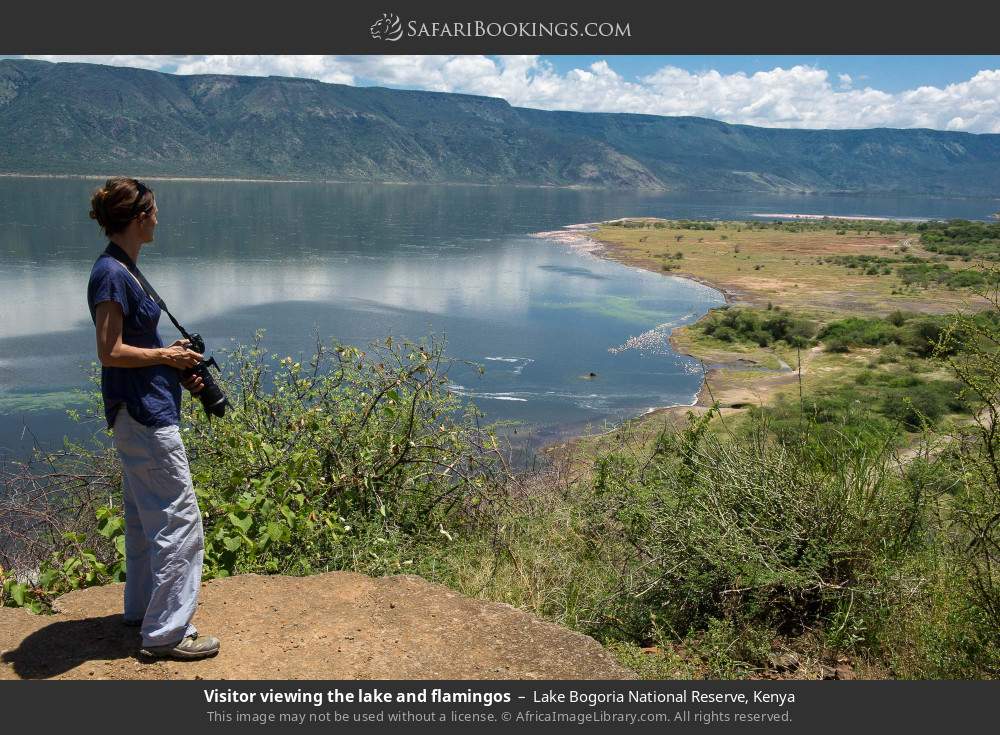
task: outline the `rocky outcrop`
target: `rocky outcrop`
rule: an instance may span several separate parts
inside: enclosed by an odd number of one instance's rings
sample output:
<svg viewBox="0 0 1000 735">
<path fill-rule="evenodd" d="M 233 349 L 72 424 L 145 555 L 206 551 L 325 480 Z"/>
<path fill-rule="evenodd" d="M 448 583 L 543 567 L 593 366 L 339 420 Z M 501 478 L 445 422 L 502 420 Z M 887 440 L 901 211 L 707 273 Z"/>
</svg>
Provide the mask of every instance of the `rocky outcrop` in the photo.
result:
<svg viewBox="0 0 1000 735">
<path fill-rule="evenodd" d="M 55 615 L 34 615 L 22 609 L 0 608 L 0 679 L 58 678 L 72 679 L 633 679 L 595 640 L 506 605 L 469 598 L 413 575 L 373 578 L 349 572 L 332 572 L 308 577 L 243 575 L 204 582 L 194 623 L 201 633 L 218 636 L 223 643 L 218 657 L 186 662 L 147 659 L 139 654 L 139 630 L 121 624 L 122 583 L 68 593 L 57 600 Z"/>
</svg>

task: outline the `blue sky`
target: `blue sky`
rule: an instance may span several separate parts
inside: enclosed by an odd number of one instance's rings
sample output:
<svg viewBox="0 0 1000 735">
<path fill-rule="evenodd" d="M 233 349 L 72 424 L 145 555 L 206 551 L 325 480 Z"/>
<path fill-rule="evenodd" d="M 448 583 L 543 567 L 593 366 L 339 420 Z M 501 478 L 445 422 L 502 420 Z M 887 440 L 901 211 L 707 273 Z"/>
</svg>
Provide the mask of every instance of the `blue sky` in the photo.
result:
<svg viewBox="0 0 1000 735">
<path fill-rule="evenodd" d="M 497 56 L 470 55 L 262 56 L 118 56 L 41 56 L 52 61 L 81 61 L 139 67 L 180 74 L 278 75 L 311 78 L 331 83 L 427 90 L 499 97 L 516 106 L 542 109 L 700 116 L 736 123 L 768 127 L 807 128 L 926 128 L 981 133 L 1000 133 L 1000 56 L 575 56 L 541 55 Z"/>
</svg>

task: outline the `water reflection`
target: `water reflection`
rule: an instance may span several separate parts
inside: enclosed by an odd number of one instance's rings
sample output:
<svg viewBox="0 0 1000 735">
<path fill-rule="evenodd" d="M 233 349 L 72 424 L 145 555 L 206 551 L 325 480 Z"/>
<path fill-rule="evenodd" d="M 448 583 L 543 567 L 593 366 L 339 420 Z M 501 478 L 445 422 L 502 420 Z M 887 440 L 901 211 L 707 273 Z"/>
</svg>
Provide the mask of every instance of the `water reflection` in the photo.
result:
<svg viewBox="0 0 1000 735">
<path fill-rule="evenodd" d="M 433 333 L 447 338 L 449 354 L 483 364 L 486 375 L 459 366 L 451 377 L 456 390 L 477 401 L 492 419 L 514 419 L 542 426 L 578 424 L 639 413 L 650 406 L 689 401 L 701 382 L 694 363 L 665 349 L 641 349 L 662 342 L 669 326 L 689 321 L 721 301 L 721 295 L 698 284 L 623 267 L 527 235 L 569 224 L 630 215 L 743 218 L 758 210 L 918 216 L 988 217 L 996 203 L 971 200 L 703 195 L 523 188 L 154 181 L 160 213 L 157 242 L 143 250 L 140 265 L 179 318 L 217 349 L 266 328 L 268 347 L 284 355 L 308 352 L 317 336 L 358 344 L 388 336 L 416 338 Z M 24 421 L 49 441 L 74 430 L 62 411 L 74 389 L 83 386 L 96 348 L 85 299 L 86 275 L 104 243 L 86 208 L 97 179 L 0 179 L 0 447 L 16 444 Z M 161 328 L 166 339 L 177 336 L 165 318 Z"/>
</svg>

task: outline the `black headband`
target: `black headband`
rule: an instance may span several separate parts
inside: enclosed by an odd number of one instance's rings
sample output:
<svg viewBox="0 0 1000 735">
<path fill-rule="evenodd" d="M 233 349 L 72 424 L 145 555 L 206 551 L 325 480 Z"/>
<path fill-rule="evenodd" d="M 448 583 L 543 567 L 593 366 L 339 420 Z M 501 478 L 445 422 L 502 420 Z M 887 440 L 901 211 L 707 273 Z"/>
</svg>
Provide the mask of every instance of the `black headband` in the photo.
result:
<svg viewBox="0 0 1000 735">
<path fill-rule="evenodd" d="M 148 211 L 148 208 L 141 207 L 141 203 L 146 194 L 152 192 L 149 188 L 141 182 L 137 180 L 134 180 L 136 184 L 138 193 L 133 208 L 135 209 L 133 216 L 134 217 L 143 212 Z"/>
</svg>

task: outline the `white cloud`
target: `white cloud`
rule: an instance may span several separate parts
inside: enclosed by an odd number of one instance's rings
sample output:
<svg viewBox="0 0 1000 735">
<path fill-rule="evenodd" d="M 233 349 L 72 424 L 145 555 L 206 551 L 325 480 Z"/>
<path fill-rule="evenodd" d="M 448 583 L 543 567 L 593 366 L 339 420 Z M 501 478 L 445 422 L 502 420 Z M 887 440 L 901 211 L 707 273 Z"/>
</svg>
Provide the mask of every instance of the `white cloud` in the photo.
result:
<svg viewBox="0 0 1000 735">
<path fill-rule="evenodd" d="M 35 57 L 58 61 L 81 61 L 147 68 L 182 74 L 206 73 L 295 76 L 351 85 L 372 84 L 504 97 L 511 105 L 547 109 L 703 116 L 728 122 L 770 127 L 821 128 L 914 127 L 1000 133 L 1000 69 L 980 71 L 969 80 L 940 87 L 927 86 L 891 93 L 868 87 L 856 88 L 866 77 L 831 73 L 815 66 L 801 65 L 751 73 L 722 74 L 714 70 L 692 72 L 675 66 L 665 66 L 632 82 L 614 70 L 614 57 L 559 74 L 548 60 L 535 56 L 459 56 L 437 55 L 401 56 L 146 56 Z"/>
</svg>

